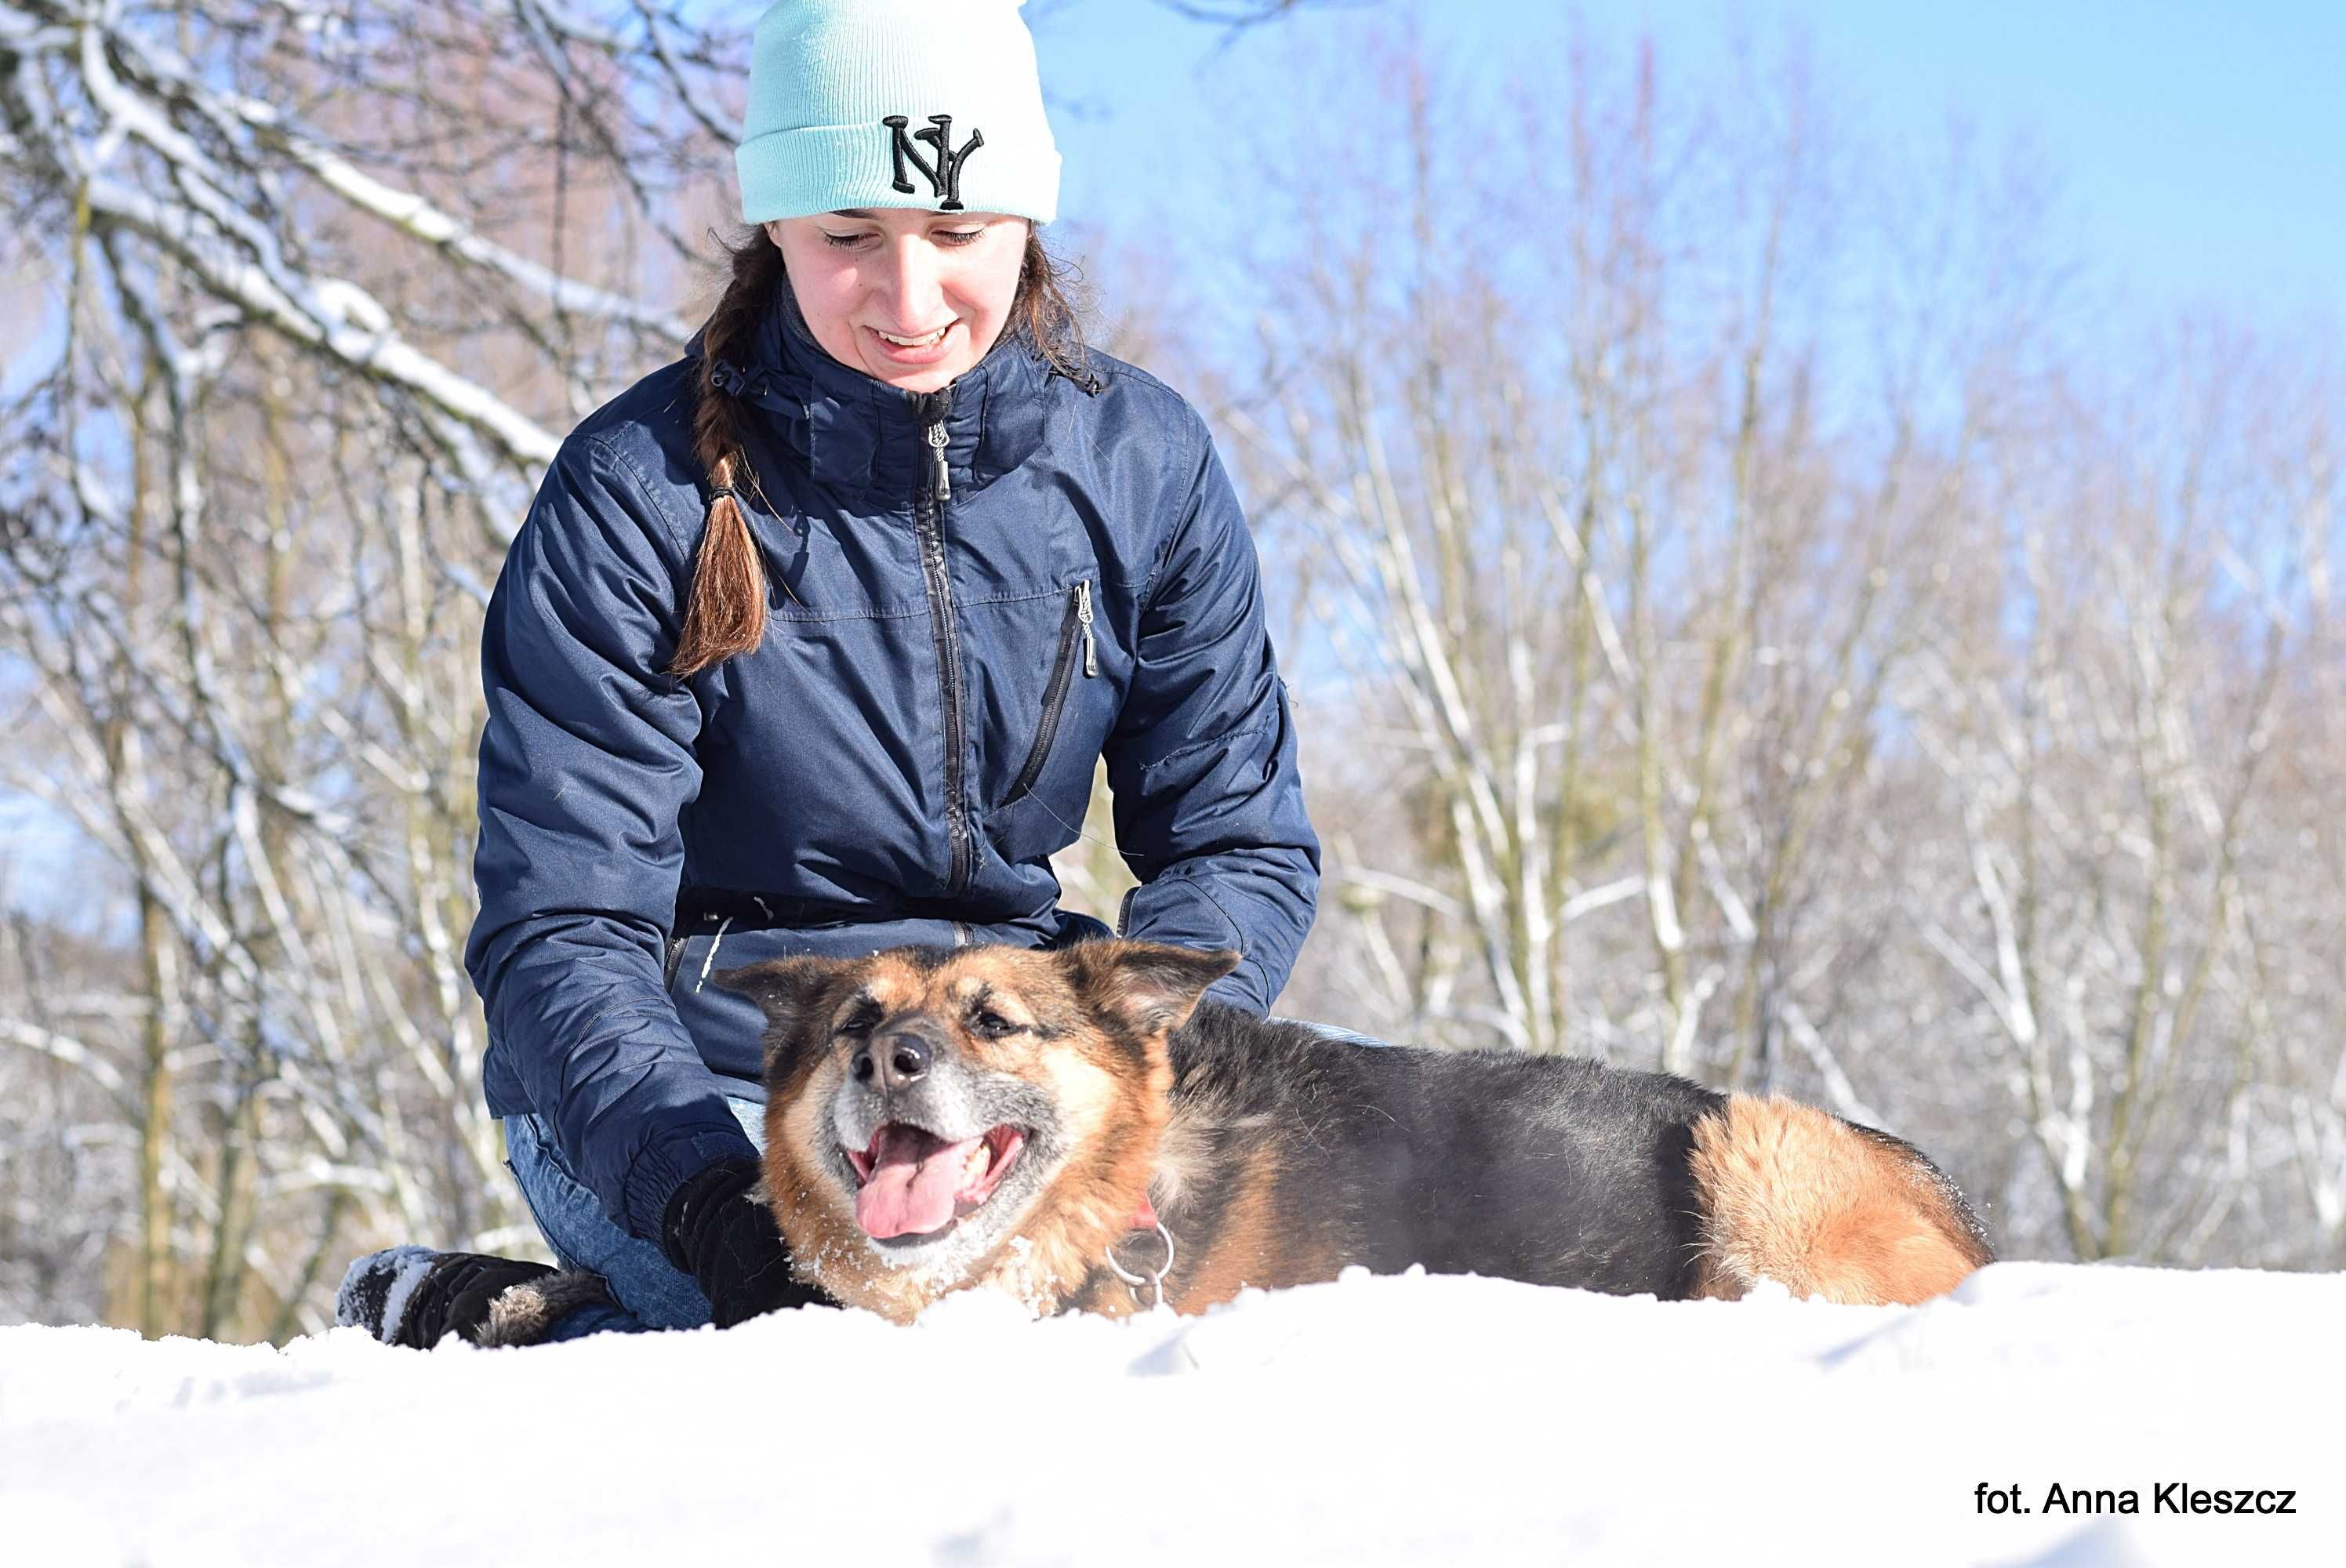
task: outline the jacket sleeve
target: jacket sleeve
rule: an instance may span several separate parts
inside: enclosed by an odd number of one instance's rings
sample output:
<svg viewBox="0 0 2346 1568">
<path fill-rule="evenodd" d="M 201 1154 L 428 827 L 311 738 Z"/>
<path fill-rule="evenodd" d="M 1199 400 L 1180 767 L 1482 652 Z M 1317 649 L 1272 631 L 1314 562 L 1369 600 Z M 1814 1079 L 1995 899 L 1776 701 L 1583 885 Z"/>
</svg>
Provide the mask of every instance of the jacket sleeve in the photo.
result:
<svg viewBox="0 0 2346 1568">
<path fill-rule="evenodd" d="M 1306 815 L 1289 705 L 1266 622 L 1257 556 L 1233 489 L 1202 423 L 1191 417 L 1198 456 L 1186 503 L 1144 596 L 1131 687 L 1106 750 L 1118 849 L 1141 884 L 1129 894 L 1117 926 L 1123 936 L 1195 947 L 1236 949 L 1242 962 L 1206 994 L 1261 1015 L 1284 985 L 1314 916 L 1321 849 Z"/>
<path fill-rule="evenodd" d="M 562 448 L 503 565 L 482 636 L 486 712 L 477 788 L 480 830 L 474 870 L 481 906 L 465 951 L 467 969 L 484 1003 L 490 1040 L 505 1053 L 562 1153 L 616 1223 L 657 1244 L 667 1201 L 682 1183 L 719 1158 L 756 1154 L 679 1020 L 664 983 L 662 957 L 683 864 L 678 813 L 699 789 L 698 697 L 662 669 L 676 643 L 688 554 L 628 459 L 593 435 L 575 434 Z"/>
</svg>

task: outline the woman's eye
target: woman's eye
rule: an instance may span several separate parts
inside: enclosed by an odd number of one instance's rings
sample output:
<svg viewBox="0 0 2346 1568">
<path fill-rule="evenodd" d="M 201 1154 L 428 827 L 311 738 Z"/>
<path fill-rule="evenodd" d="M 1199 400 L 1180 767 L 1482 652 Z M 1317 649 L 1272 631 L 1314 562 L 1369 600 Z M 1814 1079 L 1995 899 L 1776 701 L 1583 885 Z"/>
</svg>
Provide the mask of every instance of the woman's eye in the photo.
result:
<svg viewBox="0 0 2346 1568">
<path fill-rule="evenodd" d="M 938 230 L 932 233 L 935 241 L 948 248 L 961 248 L 974 243 L 984 237 L 984 229 L 981 228 L 970 230 Z M 838 233 L 821 231 L 827 247 L 842 249 L 860 249 L 872 237 L 866 233 Z"/>
</svg>

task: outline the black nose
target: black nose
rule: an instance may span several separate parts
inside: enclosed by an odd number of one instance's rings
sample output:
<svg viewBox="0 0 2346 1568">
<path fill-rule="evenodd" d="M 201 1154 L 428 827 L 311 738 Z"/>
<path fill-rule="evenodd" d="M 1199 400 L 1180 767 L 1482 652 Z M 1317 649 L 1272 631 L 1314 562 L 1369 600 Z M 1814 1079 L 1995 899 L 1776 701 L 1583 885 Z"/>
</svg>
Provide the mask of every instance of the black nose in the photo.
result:
<svg viewBox="0 0 2346 1568">
<path fill-rule="evenodd" d="M 851 1060 L 851 1072 L 857 1082 L 870 1084 L 876 1078 L 882 1091 L 899 1090 L 922 1079 L 931 1068 L 933 1044 L 917 1033 L 903 1031 L 888 1034 L 858 1050 Z"/>
</svg>

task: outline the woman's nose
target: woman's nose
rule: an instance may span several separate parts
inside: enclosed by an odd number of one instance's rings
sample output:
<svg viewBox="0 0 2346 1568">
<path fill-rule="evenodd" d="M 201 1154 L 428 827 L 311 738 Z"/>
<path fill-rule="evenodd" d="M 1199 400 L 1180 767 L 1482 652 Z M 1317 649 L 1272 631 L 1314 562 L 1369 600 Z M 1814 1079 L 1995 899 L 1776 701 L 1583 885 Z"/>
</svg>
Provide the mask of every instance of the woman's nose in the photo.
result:
<svg viewBox="0 0 2346 1568">
<path fill-rule="evenodd" d="M 889 294 L 896 325 L 915 331 L 934 326 L 941 296 L 940 263 L 933 246 L 923 237 L 915 236 L 893 242 L 887 249 L 882 285 Z"/>
</svg>

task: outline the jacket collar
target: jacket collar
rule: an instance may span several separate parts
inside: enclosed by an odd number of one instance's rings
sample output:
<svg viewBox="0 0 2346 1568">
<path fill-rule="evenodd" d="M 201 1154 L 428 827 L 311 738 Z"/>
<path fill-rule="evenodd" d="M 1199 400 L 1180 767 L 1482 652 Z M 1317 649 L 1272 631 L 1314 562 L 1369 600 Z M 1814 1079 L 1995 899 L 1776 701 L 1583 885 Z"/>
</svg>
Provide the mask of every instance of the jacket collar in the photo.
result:
<svg viewBox="0 0 2346 1568">
<path fill-rule="evenodd" d="M 901 503 L 923 483 L 931 457 L 925 431 L 942 406 L 947 433 L 946 456 L 956 490 L 980 487 L 1021 464 L 1043 441 L 1051 369 L 1021 332 L 1006 335 L 981 361 L 937 393 L 917 395 L 886 384 L 832 359 L 789 319 L 791 306 L 780 296 L 737 351 L 740 362 L 716 366 L 717 382 L 774 417 L 782 440 L 804 461 L 815 480 L 836 490 L 873 493 Z"/>
</svg>

